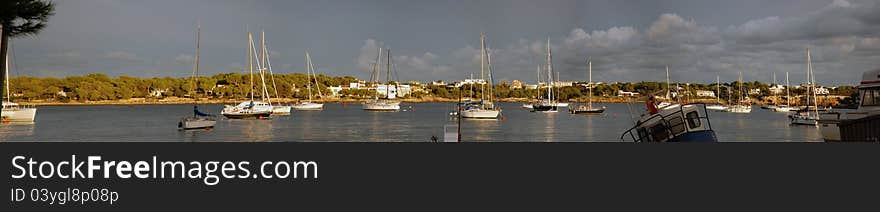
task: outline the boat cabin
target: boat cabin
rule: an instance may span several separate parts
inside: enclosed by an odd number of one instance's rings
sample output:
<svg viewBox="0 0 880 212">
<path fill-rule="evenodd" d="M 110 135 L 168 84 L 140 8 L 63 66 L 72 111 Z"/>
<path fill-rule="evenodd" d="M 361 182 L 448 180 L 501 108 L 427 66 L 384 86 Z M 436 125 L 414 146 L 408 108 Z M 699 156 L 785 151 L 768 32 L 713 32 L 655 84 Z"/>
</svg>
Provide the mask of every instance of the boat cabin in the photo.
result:
<svg viewBox="0 0 880 212">
<path fill-rule="evenodd" d="M 716 142 L 717 139 L 709 121 L 707 112 L 705 108 L 705 104 L 696 103 L 690 104 L 674 104 L 663 107 L 655 114 L 643 115 L 639 120 L 634 127 L 626 131 L 620 138 L 622 140 L 630 139 L 635 142 Z"/>
</svg>

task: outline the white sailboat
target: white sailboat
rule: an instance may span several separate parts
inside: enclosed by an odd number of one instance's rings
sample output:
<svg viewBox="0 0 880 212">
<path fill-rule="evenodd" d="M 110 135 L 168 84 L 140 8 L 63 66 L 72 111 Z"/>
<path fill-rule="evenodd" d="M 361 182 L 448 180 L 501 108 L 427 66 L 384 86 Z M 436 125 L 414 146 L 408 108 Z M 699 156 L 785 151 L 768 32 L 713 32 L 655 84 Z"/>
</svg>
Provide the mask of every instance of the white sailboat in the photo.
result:
<svg viewBox="0 0 880 212">
<path fill-rule="evenodd" d="M 477 104 L 470 105 L 461 112 L 461 116 L 464 118 L 485 119 L 498 119 L 501 111 L 500 108 L 496 107 L 493 102 L 494 96 L 494 89 L 492 86 L 491 70 L 492 72 L 491 53 L 487 51 L 485 43 L 485 35 L 481 32 L 481 77 L 486 83 L 481 84 L 481 101 Z M 488 70 L 485 68 L 488 62 Z M 489 80 L 486 80 L 487 74 Z"/>
<path fill-rule="evenodd" d="M 553 93 L 553 86 L 552 63 L 552 52 L 550 44 L 550 39 L 548 36 L 547 43 L 547 53 L 545 63 L 548 78 L 547 91 L 547 95 L 546 99 L 541 100 L 533 105 L 532 112 L 538 112 L 553 113 L 558 112 L 558 103 L 555 99 Z"/>
<path fill-rule="evenodd" d="M 270 56 L 268 46 L 265 39 L 265 34 L 263 31 L 262 38 L 262 42 L 261 59 L 263 64 L 260 72 L 261 78 L 264 73 L 264 70 L 268 70 L 269 72 L 270 79 L 272 83 L 273 92 L 275 93 L 275 97 L 279 97 L 277 87 L 274 78 L 274 73 L 272 69 Z M 290 115 L 291 110 L 291 106 L 278 103 L 272 104 L 269 102 L 272 106 L 272 114 L 277 115 Z M 268 92 L 263 93 L 270 98 L 268 99 L 271 100 L 271 97 Z M 264 84 L 265 89 L 265 81 Z"/>
<path fill-rule="evenodd" d="M 34 122 L 35 117 L 37 110 L 36 106 L 30 105 L 25 105 L 13 102 L 11 93 L 10 89 L 9 76 L 10 69 L 9 62 L 9 54 L 7 54 L 5 60 L 5 72 L 3 73 L 5 76 L 5 82 L 6 97 L 5 101 L 2 101 L 2 122 L 16 122 L 25 123 Z"/>
<path fill-rule="evenodd" d="M 669 76 L 669 68 L 667 64 L 665 73 L 666 75 L 666 88 L 665 101 L 658 103 L 658 109 L 661 109 L 666 107 L 672 105 L 672 97 L 670 93 L 671 91 L 671 86 Z"/>
<path fill-rule="evenodd" d="M 392 65 L 391 60 L 391 50 L 387 48 L 386 77 L 385 87 L 386 95 L 384 98 L 380 98 L 377 92 L 373 99 L 367 101 L 363 103 L 363 109 L 369 111 L 384 111 L 395 112 L 400 110 L 400 102 L 391 100 L 395 97 L 395 93 L 391 91 L 390 86 Z M 373 73 L 374 84 L 378 90 L 378 86 L 382 86 L 379 80 L 380 69 L 382 52 L 382 48 L 379 48 L 379 53 L 376 60 Z"/>
<path fill-rule="evenodd" d="M 727 106 L 723 105 L 720 99 L 720 76 L 716 76 L 716 101 L 719 103 L 712 105 L 708 105 L 707 104 L 706 109 L 710 110 L 721 111 L 725 111 L 727 110 Z"/>
<path fill-rule="evenodd" d="M 589 97 L 587 105 L 581 105 L 575 108 L 568 110 L 573 114 L 599 114 L 603 113 L 606 109 L 606 107 L 594 108 L 592 104 L 592 98 L 593 94 L 592 87 L 593 87 L 592 82 L 592 64 L 591 60 L 588 60 L 588 69 L 589 81 L 587 85 L 588 89 Z"/>
<path fill-rule="evenodd" d="M 739 97 L 740 98 L 737 104 L 731 105 L 727 110 L 727 112 L 736 113 L 750 113 L 752 109 L 751 105 L 746 103 L 745 102 L 744 97 L 745 93 L 743 88 L 742 77 L 742 72 L 740 72 L 738 81 L 740 94 Z"/>
<path fill-rule="evenodd" d="M 306 55 L 306 62 L 307 78 L 308 84 L 307 82 L 308 96 L 308 101 L 303 102 L 293 105 L 293 109 L 298 110 L 323 110 L 324 105 L 320 103 L 316 103 L 312 102 L 312 79 L 314 79 L 315 87 L 321 97 L 320 91 L 321 92 L 319 85 L 317 79 L 311 59 L 310 54 L 307 50 Z M 314 78 L 311 76 L 315 76 Z"/>
<path fill-rule="evenodd" d="M 199 129 L 212 128 L 216 125 L 216 120 L 212 115 L 201 112 L 198 108 L 197 104 L 193 108 L 193 116 L 188 116 L 181 119 L 178 124 L 178 128 L 183 130 L 194 129 Z M 198 81 L 199 77 L 198 75 L 200 59 L 200 25 L 197 28 L 197 48 L 196 57 L 194 63 L 194 67 L 192 77 L 193 85 L 194 89 L 193 96 L 196 103 L 198 102 Z"/>
<path fill-rule="evenodd" d="M 806 96 L 806 106 L 804 109 L 800 110 L 794 112 L 788 116 L 790 118 L 791 124 L 806 125 L 811 125 L 818 126 L 819 115 L 817 99 L 815 89 L 815 80 L 812 67 L 810 56 L 810 52 L 809 48 L 806 49 L 807 55 L 807 76 L 806 80 L 808 85 Z M 811 97 L 814 108 L 810 109 Z"/>
<path fill-rule="evenodd" d="M 787 104 L 785 105 L 778 105 L 774 108 L 772 110 L 776 112 L 782 112 L 787 113 L 791 111 L 799 109 L 797 107 L 791 106 L 790 87 L 789 78 L 789 74 L 790 73 L 786 72 L 786 88 L 785 86 L 786 92 Z"/>
<path fill-rule="evenodd" d="M 252 33 L 248 32 L 248 61 L 250 73 L 250 81 L 251 89 L 249 101 L 244 101 L 236 105 L 225 105 L 221 113 L 224 117 L 232 119 L 263 119 L 271 116 L 273 108 L 270 103 L 263 101 L 256 101 L 254 98 L 254 92 L 255 88 L 254 81 L 254 73 L 253 60 L 256 50 L 253 43 Z M 264 100 L 267 92 L 264 92 L 263 96 Z M 265 91 L 265 82 L 264 85 L 264 91 Z"/>
</svg>

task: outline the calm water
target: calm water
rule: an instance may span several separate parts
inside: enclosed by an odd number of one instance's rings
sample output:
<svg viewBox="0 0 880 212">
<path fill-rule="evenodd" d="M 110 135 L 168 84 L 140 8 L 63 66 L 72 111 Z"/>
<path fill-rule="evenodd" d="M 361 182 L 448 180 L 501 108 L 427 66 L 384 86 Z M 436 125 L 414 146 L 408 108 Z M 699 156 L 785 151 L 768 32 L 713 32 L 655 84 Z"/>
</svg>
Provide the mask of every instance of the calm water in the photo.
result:
<svg viewBox="0 0 880 212">
<path fill-rule="evenodd" d="M 437 103 L 409 104 L 403 103 L 401 112 L 371 112 L 363 111 L 360 104 L 326 104 L 324 111 L 295 112 L 289 116 L 275 116 L 270 120 L 219 120 L 214 130 L 177 131 L 178 118 L 192 114 L 192 105 L 84 106 L 40 106 L 35 124 L 20 125 L 14 124 L 0 126 L 0 140 L 9 141 L 417 141 L 430 141 L 431 136 L 443 138 L 443 127 L 447 122 L 448 113 L 454 109 L 454 103 Z M 609 109 L 602 115 L 573 115 L 563 112 L 551 114 L 529 112 L 521 108 L 519 103 L 500 103 L 504 111 L 504 120 L 462 120 L 462 141 L 619 141 L 620 134 L 632 126 L 627 104 L 602 104 Z M 710 112 L 711 124 L 721 141 L 822 141 L 817 127 L 790 126 L 784 114 L 756 108 L 749 114 L 738 114 L 718 112 Z M 204 111 L 218 113 L 222 105 L 201 106 Z M 632 109 L 637 112 L 644 110 L 642 104 L 633 104 Z"/>
</svg>

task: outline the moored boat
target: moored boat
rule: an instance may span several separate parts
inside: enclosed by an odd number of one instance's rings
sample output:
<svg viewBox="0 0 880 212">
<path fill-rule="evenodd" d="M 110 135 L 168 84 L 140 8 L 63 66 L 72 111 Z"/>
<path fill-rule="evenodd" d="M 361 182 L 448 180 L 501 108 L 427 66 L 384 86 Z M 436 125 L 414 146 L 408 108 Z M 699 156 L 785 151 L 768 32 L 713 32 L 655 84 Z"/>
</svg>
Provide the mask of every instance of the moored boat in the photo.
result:
<svg viewBox="0 0 880 212">
<path fill-rule="evenodd" d="M 871 141 L 876 142 L 880 141 L 880 109 L 880 68 L 874 70 L 865 72 L 858 87 L 860 101 L 857 109 L 833 109 L 819 114 L 820 118 L 818 122 L 824 141 Z"/>
<path fill-rule="evenodd" d="M 716 142 L 718 141 L 714 131 L 711 126 L 705 104 L 699 103 L 692 103 L 683 105 L 675 104 L 662 108 L 655 114 L 644 115 L 636 122 L 635 126 L 626 131 L 621 135 L 620 139 L 625 141 L 629 139 L 634 142 Z"/>
<path fill-rule="evenodd" d="M 216 125 L 216 120 L 213 115 L 207 114 L 202 112 L 198 110 L 198 105 L 193 105 L 193 116 L 181 118 L 178 124 L 178 128 L 183 130 L 212 128 Z M 197 28 L 197 34 L 196 57 L 194 62 L 193 75 L 192 74 L 193 85 L 198 85 L 199 74 L 200 52 L 200 25 Z M 198 91 L 193 88 L 190 92 L 194 91 L 193 97 L 196 103 L 198 102 Z"/>
<path fill-rule="evenodd" d="M 26 105 L 12 102 L 12 97 L 10 89 L 9 75 L 10 69 L 9 60 L 9 56 L 7 53 L 5 60 L 5 70 L 3 74 L 5 75 L 5 79 L 4 83 L 6 93 L 5 94 L 5 101 L 2 101 L 2 115 L 0 115 L 0 119 L 5 122 L 28 123 L 34 122 L 37 111 L 36 106 L 32 105 Z"/>
</svg>

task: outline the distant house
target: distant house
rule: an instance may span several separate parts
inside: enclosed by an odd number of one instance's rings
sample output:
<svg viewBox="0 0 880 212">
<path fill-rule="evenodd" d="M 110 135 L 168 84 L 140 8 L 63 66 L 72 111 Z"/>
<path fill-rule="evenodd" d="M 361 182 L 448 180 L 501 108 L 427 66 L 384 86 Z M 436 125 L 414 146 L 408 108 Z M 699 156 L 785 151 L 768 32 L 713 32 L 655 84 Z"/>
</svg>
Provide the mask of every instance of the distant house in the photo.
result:
<svg viewBox="0 0 880 212">
<path fill-rule="evenodd" d="M 510 86 L 511 89 L 518 89 L 523 88 L 524 83 L 518 80 L 513 80 Z"/>
<path fill-rule="evenodd" d="M 618 90 L 618 96 L 628 96 L 630 97 L 639 96 L 639 93 L 635 92 L 629 92 L 621 90 Z"/>
<path fill-rule="evenodd" d="M 770 94 L 782 94 L 784 91 L 785 90 L 785 86 L 781 85 L 774 85 L 767 89 L 772 93 Z"/>
<path fill-rule="evenodd" d="M 537 89 L 538 87 L 538 85 L 536 84 L 533 84 L 529 85 L 525 85 L 524 87 L 527 89 Z"/>
<path fill-rule="evenodd" d="M 700 90 L 698 90 L 696 94 L 699 97 L 716 97 L 716 95 L 714 91 Z"/>
<path fill-rule="evenodd" d="M 333 97 L 339 97 L 339 92 L 343 90 L 343 87 L 341 86 L 333 86 L 329 87 Z"/>
<path fill-rule="evenodd" d="M 816 94 L 821 95 L 825 95 L 830 94 L 830 92 L 828 88 L 822 87 L 819 87 L 815 88 L 815 90 Z"/>
<path fill-rule="evenodd" d="M 761 89 L 759 88 L 753 88 L 755 89 L 750 89 L 748 92 L 749 95 L 757 95 L 761 94 Z"/>
<path fill-rule="evenodd" d="M 162 97 L 164 93 L 169 92 L 170 90 L 170 88 L 165 88 L 167 89 L 154 89 L 150 91 L 150 96 L 155 97 Z"/>
</svg>

